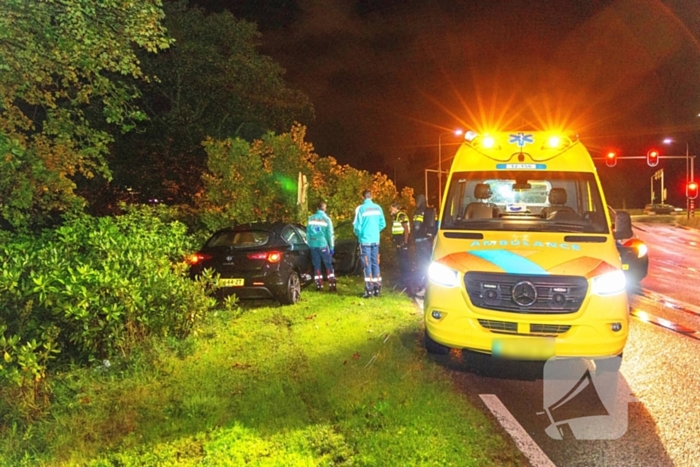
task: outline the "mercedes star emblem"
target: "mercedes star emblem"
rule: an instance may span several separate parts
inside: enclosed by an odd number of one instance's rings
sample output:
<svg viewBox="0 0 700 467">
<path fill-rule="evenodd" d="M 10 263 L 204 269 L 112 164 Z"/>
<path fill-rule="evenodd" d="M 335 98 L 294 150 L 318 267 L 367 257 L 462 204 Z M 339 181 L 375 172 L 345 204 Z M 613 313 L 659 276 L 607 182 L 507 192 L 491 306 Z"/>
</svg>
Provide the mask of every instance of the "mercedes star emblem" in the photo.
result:
<svg viewBox="0 0 700 467">
<path fill-rule="evenodd" d="M 535 286 L 531 282 L 527 281 L 521 281 L 514 286 L 511 294 L 513 299 L 515 303 L 521 306 L 526 307 L 530 306 L 536 302 L 537 298 L 537 291 Z"/>
</svg>

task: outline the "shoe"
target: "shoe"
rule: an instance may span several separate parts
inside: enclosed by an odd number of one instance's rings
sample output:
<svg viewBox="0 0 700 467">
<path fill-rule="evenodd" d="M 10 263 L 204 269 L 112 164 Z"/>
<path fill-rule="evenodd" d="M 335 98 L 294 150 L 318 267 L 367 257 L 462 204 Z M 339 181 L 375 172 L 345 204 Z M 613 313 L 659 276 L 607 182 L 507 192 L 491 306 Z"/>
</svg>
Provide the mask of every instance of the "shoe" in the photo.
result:
<svg viewBox="0 0 700 467">
<path fill-rule="evenodd" d="M 364 294 L 363 294 L 362 298 L 366 298 L 365 299 L 374 297 L 374 296 L 373 292 L 369 290 L 365 290 Z"/>
<path fill-rule="evenodd" d="M 329 286 L 329 292 L 337 292 L 336 283 L 331 283 Z"/>
<path fill-rule="evenodd" d="M 323 289 L 323 285 L 318 283 L 316 283 L 316 290 L 318 291 L 322 291 Z"/>
<path fill-rule="evenodd" d="M 379 287 L 374 287 L 373 292 L 374 297 L 379 297 L 381 292 L 381 288 Z"/>
</svg>

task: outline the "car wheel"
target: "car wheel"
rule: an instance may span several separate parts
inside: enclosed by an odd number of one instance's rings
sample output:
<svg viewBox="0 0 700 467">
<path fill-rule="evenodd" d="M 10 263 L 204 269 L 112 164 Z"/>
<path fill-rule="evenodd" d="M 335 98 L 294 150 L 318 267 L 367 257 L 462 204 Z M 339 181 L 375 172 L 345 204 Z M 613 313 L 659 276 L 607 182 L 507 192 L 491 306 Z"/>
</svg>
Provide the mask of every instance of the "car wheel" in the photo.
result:
<svg viewBox="0 0 700 467">
<path fill-rule="evenodd" d="M 282 304 L 289 305 L 297 303 L 299 301 L 301 292 L 301 284 L 299 276 L 296 272 L 292 271 L 289 275 L 286 282 L 285 288 L 279 299 Z"/>
<path fill-rule="evenodd" d="M 438 343 L 432 339 L 426 331 L 424 337 L 424 344 L 426 349 L 428 353 L 432 354 L 441 355 L 446 355 L 450 352 L 450 348 Z"/>
</svg>

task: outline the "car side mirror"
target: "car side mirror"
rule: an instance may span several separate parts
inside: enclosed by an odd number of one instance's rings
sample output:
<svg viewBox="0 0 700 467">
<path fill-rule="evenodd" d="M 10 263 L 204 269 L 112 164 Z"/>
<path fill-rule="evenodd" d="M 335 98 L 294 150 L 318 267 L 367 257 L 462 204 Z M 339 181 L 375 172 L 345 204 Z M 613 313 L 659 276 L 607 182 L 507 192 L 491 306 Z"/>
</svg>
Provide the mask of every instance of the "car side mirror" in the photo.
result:
<svg viewBox="0 0 700 467">
<path fill-rule="evenodd" d="M 634 236 L 632 229 L 632 224 L 630 214 L 627 212 L 617 212 L 614 227 L 614 231 L 613 235 L 615 239 L 620 240 L 630 238 Z"/>
</svg>

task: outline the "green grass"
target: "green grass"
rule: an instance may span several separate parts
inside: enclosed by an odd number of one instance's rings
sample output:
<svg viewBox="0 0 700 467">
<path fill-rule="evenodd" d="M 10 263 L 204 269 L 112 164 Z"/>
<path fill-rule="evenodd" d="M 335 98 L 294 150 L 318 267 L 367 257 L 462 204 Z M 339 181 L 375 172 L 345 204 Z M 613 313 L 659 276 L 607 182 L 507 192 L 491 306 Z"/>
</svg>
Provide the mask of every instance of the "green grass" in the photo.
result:
<svg viewBox="0 0 700 467">
<path fill-rule="evenodd" d="M 450 377 L 436 359 L 427 356 L 422 346 L 422 315 L 414 303 L 402 295 L 388 291 L 379 299 L 362 300 L 360 279 L 342 277 L 337 295 L 304 290 L 301 303 L 284 308 L 272 303 L 245 307 L 242 314 L 219 311 L 196 335 L 183 342 L 162 341 L 128 363 L 115 362 L 108 368 L 76 369 L 54 377 L 55 400 L 48 415 L 25 431 L 6 426 L 0 433 L 0 461 L 14 465 L 165 466 L 385 466 L 390 465 L 479 466 L 527 465 L 523 457 L 483 413 L 453 388 Z"/>
</svg>

